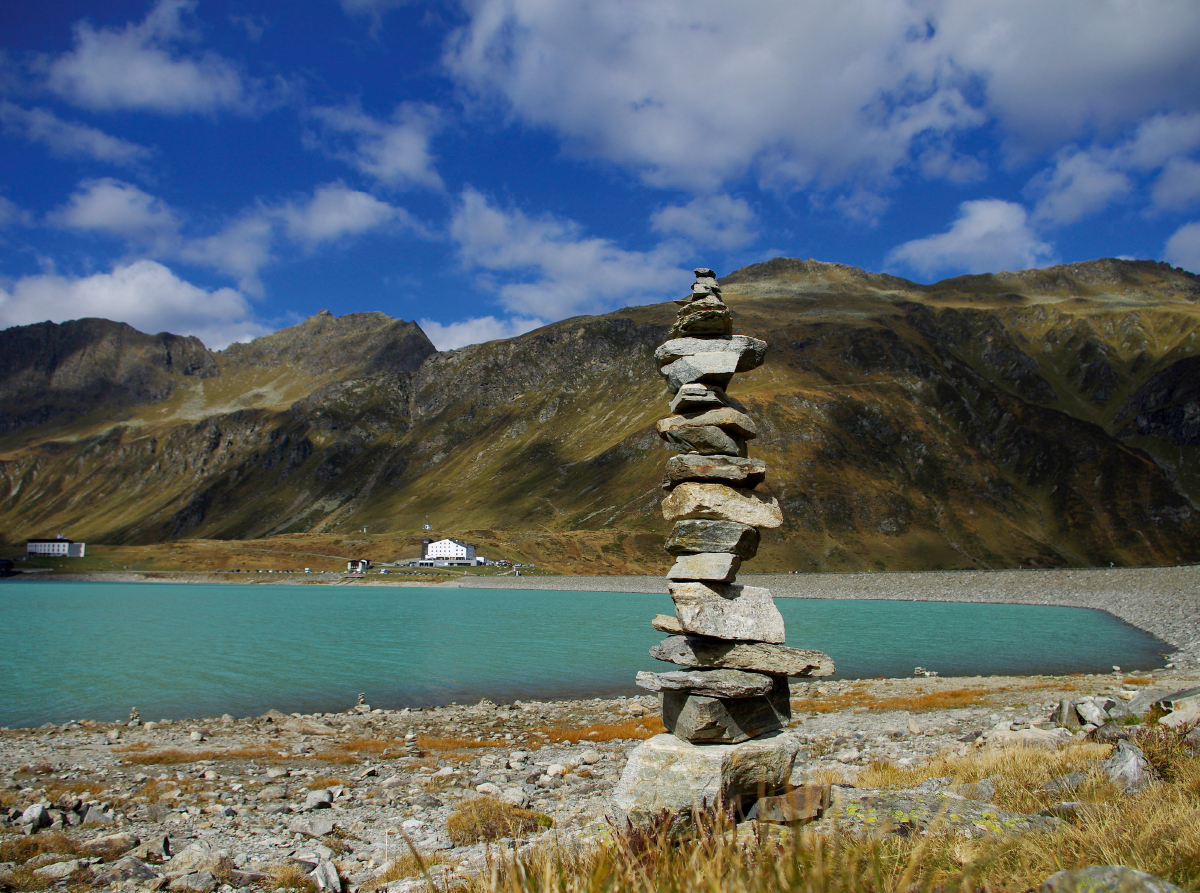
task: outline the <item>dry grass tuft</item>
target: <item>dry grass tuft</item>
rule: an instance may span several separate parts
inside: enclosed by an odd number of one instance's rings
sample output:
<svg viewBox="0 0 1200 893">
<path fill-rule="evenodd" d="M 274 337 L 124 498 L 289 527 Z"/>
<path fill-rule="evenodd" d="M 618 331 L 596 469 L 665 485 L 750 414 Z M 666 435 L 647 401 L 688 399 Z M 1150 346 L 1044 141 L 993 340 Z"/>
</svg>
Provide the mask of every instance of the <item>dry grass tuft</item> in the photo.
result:
<svg viewBox="0 0 1200 893">
<path fill-rule="evenodd" d="M 1028 893 L 1057 870 L 1118 863 L 1155 874 L 1191 892 L 1200 889 L 1200 758 L 1171 756 L 1176 780 L 1153 785 L 1132 797 L 1093 776 L 1086 786 L 1069 797 L 1088 804 L 1077 820 L 1050 829 L 1011 836 L 964 837 L 937 827 L 922 835 L 857 838 L 834 829 L 733 828 L 720 815 L 701 822 L 699 834 L 693 840 L 674 840 L 666 823 L 640 832 L 618 832 L 592 851 L 545 847 L 500 862 L 492 876 L 476 880 L 472 893 L 911 893 Z M 859 785 L 896 784 L 907 786 L 925 778 L 949 775 L 962 782 L 997 776 L 998 806 L 1034 813 L 1042 802 L 1064 798 L 1037 790 L 1049 779 L 1067 771 L 1085 771 L 1109 751 L 1106 745 L 1083 744 L 1057 752 L 1020 748 L 984 750 L 963 758 L 939 759 L 909 771 L 877 764 L 859 775 Z"/>
<path fill-rule="evenodd" d="M 308 780 L 304 783 L 306 788 L 310 790 L 320 790 L 339 785 L 346 786 L 347 782 L 344 780 L 333 776 L 317 775 Z"/>
<path fill-rule="evenodd" d="M 507 837 L 523 837 L 540 829 L 553 827 L 553 820 L 547 816 L 514 806 L 492 797 L 480 797 L 462 802 L 447 820 L 447 830 L 450 840 L 457 846 L 467 846 L 482 841 L 489 841 Z"/>
<path fill-rule="evenodd" d="M 617 723 L 599 723 L 570 729 L 551 727 L 530 730 L 535 734 L 539 732 L 545 734 L 551 743 L 591 743 L 627 739 L 644 740 L 666 731 L 659 714 L 637 718 L 633 718 Z"/>
<path fill-rule="evenodd" d="M 1134 736 L 1134 743 L 1142 749 L 1147 759 L 1164 780 L 1174 783 L 1197 762 L 1185 737 L 1191 728 L 1174 729 L 1157 725 L 1139 727 Z"/>
<path fill-rule="evenodd" d="M 266 883 L 271 888 L 277 890 L 286 890 L 301 891 L 301 893 L 318 893 L 319 888 L 315 881 L 306 873 L 302 867 L 294 863 L 287 863 L 276 867 L 272 870 Z"/>
<path fill-rule="evenodd" d="M 966 688 L 931 692 L 915 696 L 878 697 L 864 690 L 854 689 L 816 698 L 797 699 L 792 701 L 793 710 L 799 713 L 824 713 L 837 712 L 858 707 L 881 711 L 906 711 L 917 713 L 940 709 L 956 709 L 976 705 L 985 699 L 989 690 L 982 688 Z"/>
<path fill-rule="evenodd" d="M 511 742 L 484 740 L 477 740 L 473 738 L 446 736 L 442 737 L 434 736 L 419 735 L 417 739 L 417 747 L 424 750 L 445 751 L 479 748 L 511 746 Z"/>
<path fill-rule="evenodd" d="M 1131 686 L 1144 686 L 1149 685 L 1154 682 L 1154 677 L 1127 677 L 1122 680 L 1122 685 Z"/>
<path fill-rule="evenodd" d="M 352 753 L 338 750 L 328 750 L 317 752 L 313 757 L 315 760 L 327 763 L 339 765 L 354 765 L 360 762 L 359 757 Z"/>
<path fill-rule="evenodd" d="M 45 785 L 45 798 L 53 802 L 65 794 L 72 793 L 81 796 L 85 794 L 96 796 L 108 788 L 108 785 L 98 782 L 72 781 L 74 782 L 52 782 Z"/>
<path fill-rule="evenodd" d="M 80 851 L 78 842 L 64 832 L 44 832 L 26 837 L 13 837 L 0 841 L 0 862 L 13 862 L 21 864 L 36 856 L 48 853 L 54 853 L 66 855 L 77 855 Z"/>
<path fill-rule="evenodd" d="M 130 755 L 123 757 L 122 762 L 134 765 L 171 765 L 195 762 L 204 760 L 215 761 L 237 759 L 250 759 L 270 761 L 278 757 L 278 751 L 262 746 L 236 748 L 225 751 L 212 750 L 186 751 L 178 749 L 144 752 L 126 752 Z"/>
<path fill-rule="evenodd" d="M 359 889 L 365 893 L 369 893 L 394 881 L 420 876 L 431 866 L 440 864 L 452 865 L 456 863 L 439 854 L 434 854 L 418 857 L 412 853 L 392 860 L 385 870 Z"/>
</svg>

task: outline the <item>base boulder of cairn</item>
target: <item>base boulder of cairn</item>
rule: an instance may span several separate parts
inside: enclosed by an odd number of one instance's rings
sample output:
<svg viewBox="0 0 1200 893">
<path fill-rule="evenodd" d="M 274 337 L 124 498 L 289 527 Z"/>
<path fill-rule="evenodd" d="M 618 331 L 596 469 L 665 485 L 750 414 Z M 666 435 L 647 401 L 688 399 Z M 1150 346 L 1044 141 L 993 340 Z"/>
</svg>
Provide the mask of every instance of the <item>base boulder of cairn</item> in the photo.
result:
<svg viewBox="0 0 1200 893">
<path fill-rule="evenodd" d="M 633 752 L 609 805 L 608 816 L 618 828 L 649 823 L 668 811 L 686 824 L 695 813 L 727 808 L 744 815 L 759 798 L 777 795 L 787 785 L 799 748 L 795 735 L 775 733 L 736 744 L 693 744 L 670 734 L 660 734 L 646 741 Z"/>
<path fill-rule="evenodd" d="M 747 457 L 747 444 L 760 433 L 748 409 L 724 391 L 734 374 L 752 371 L 762 364 L 767 346 L 762 340 L 732 333 L 731 317 L 712 269 L 697 269 L 691 295 L 684 299 L 671 339 L 658 348 L 654 357 L 672 393 L 669 416 L 656 423 L 661 439 L 680 452 L 667 463 L 662 512 L 674 526 L 664 548 L 675 560 L 667 575 L 676 615 L 655 617 L 651 625 L 672 635 L 651 650 L 651 656 L 689 669 L 637 675 L 637 685 L 659 693 L 667 732 L 635 748 L 613 798 L 609 817 L 619 824 L 640 824 L 670 813 L 685 824 L 698 811 L 721 809 L 740 817 L 761 801 L 758 821 L 804 811 L 778 808 L 798 750 L 796 739 L 783 730 L 791 718 L 789 676 L 824 676 L 833 672 L 833 662 L 821 652 L 785 647 L 784 623 L 768 589 L 734 584 L 742 562 L 756 557 L 762 529 L 779 528 L 783 517 L 777 499 L 756 489 L 766 480 L 766 463 Z"/>
</svg>

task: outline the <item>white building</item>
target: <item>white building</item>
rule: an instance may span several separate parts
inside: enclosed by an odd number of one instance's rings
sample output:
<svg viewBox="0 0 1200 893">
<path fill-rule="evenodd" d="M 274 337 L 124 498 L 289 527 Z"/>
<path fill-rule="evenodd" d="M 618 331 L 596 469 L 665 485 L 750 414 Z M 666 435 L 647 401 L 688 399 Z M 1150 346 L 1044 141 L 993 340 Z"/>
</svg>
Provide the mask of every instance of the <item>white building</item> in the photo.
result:
<svg viewBox="0 0 1200 893">
<path fill-rule="evenodd" d="M 26 556 L 74 557 L 79 558 L 85 557 L 86 544 L 74 542 L 59 535 L 54 539 L 32 539 L 27 541 L 26 548 Z"/>
<path fill-rule="evenodd" d="M 486 564 L 486 559 L 476 555 L 476 546 L 451 538 L 446 538 L 438 541 L 424 540 L 422 546 L 422 554 L 417 564 L 422 567 L 445 566 L 461 567 L 480 566 Z"/>
<path fill-rule="evenodd" d="M 476 547 L 451 538 L 446 538 L 436 541 L 423 540 L 422 559 L 474 560 L 476 556 Z"/>
</svg>

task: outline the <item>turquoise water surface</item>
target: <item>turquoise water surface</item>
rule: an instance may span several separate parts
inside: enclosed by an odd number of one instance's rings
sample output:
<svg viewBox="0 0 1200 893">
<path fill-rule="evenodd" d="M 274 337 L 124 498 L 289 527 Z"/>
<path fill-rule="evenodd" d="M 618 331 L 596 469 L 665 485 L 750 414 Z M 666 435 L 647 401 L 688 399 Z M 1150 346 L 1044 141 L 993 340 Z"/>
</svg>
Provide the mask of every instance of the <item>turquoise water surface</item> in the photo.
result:
<svg viewBox="0 0 1200 893">
<path fill-rule="evenodd" d="M 663 637 L 648 625 L 654 613 L 673 613 L 668 595 L 511 590 L 279 585 L 8 582 L 0 583 L 0 725 L 15 727 L 82 718 L 119 720 L 136 704 L 144 719 L 259 714 L 270 708 L 301 712 L 346 710 L 361 691 L 374 707 L 396 707 L 490 699 L 577 697 L 638 693 L 632 682 L 635 671 L 668 668 L 647 655 L 648 648 Z M 947 675 L 1108 672 L 1114 663 L 1127 670 L 1161 666 L 1165 643 L 1100 611 L 1040 606 L 778 598 L 777 604 L 787 624 L 788 645 L 821 649 L 835 659 L 840 677 L 908 676 L 919 665 Z"/>
</svg>

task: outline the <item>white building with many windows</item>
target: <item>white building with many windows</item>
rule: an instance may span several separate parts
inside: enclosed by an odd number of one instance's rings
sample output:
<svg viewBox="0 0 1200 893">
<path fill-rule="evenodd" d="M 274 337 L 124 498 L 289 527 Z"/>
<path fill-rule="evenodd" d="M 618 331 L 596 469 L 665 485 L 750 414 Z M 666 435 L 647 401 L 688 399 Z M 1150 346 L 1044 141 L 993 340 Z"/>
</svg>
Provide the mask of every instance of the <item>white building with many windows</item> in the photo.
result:
<svg viewBox="0 0 1200 893">
<path fill-rule="evenodd" d="M 476 556 L 476 547 L 451 538 L 447 538 L 436 541 L 423 541 L 422 559 L 441 559 L 474 560 Z"/>
<path fill-rule="evenodd" d="M 85 557 L 86 543 L 77 543 L 60 535 L 54 539 L 32 539 L 27 541 L 26 548 L 26 557 L 37 556 L 62 557 L 75 557 L 80 558 Z"/>
<path fill-rule="evenodd" d="M 417 565 L 426 567 L 433 566 L 478 566 L 486 563 L 486 559 L 476 556 L 476 547 L 472 544 L 467 544 L 452 538 L 445 538 L 437 541 L 424 540 L 422 544 L 422 555 Z"/>
</svg>

